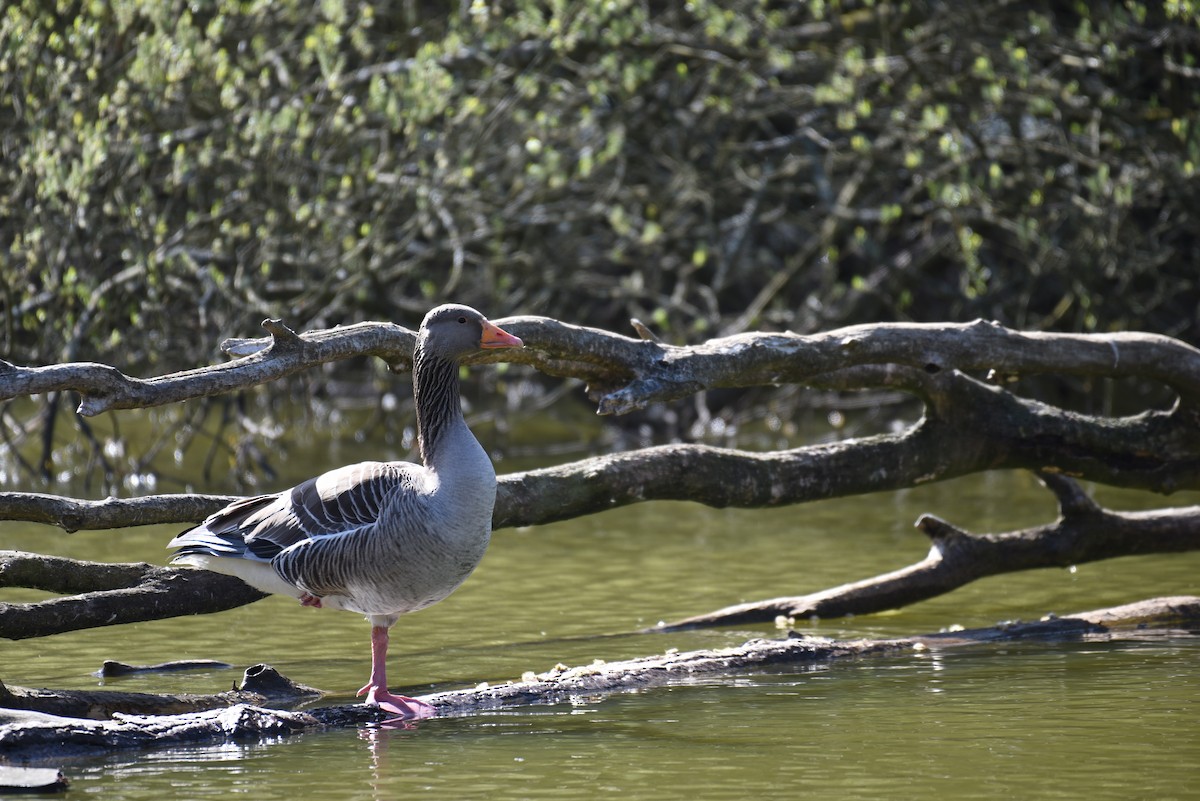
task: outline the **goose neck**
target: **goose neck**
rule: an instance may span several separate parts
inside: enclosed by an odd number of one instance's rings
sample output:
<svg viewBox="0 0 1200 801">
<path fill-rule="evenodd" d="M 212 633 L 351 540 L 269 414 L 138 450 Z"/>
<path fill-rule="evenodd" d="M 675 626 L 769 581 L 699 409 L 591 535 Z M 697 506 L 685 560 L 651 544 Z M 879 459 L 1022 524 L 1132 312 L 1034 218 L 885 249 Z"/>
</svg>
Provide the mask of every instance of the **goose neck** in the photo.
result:
<svg viewBox="0 0 1200 801">
<path fill-rule="evenodd" d="M 418 442 L 422 460 L 427 465 L 431 464 L 448 435 L 456 427 L 464 424 L 461 408 L 458 365 L 454 362 L 428 353 L 418 347 L 414 357 L 413 373 L 414 395 L 417 420 Z"/>
</svg>

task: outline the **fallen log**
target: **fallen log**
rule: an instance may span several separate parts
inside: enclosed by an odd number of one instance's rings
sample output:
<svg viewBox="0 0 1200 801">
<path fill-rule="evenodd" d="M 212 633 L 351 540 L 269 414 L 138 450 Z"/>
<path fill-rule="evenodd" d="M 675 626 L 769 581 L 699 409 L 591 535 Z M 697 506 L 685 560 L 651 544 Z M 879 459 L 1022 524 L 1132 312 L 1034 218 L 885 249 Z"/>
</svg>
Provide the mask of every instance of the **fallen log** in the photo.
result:
<svg viewBox="0 0 1200 801">
<path fill-rule="evenodd" d="M 1174 633 L 1200 623 L 1200 597 L 1184 596 L 1153 599 L 1131 604 L 1024 623 L 1010 622 L 987 628 L 892 639 L 840 641 L 791 633 L 782 639 L 756 639 L 732 648 L 661 654 L 629 660 L 570 667 L 559 665 L 538 675 L 530 671 L 515 680 L 422 696 L 442 717 L 468 716 L 482 711 L 601 698 L 607 695 L 788 666 L 794 667 L 874 657 L 914 655 L 935 648 L 956 648 L 979 644 L 1034 639 L 1052 642 L 1086 639 L 1144 639 L 1158 632 Z M 30 763 L 105 750 L 157 747 L 187 743 L 260 740 L 320 729 L 381 723 L 390 714 L 360 704 L 327 706 L 300 711 L 274 709 L 246 701 L 234 692 L 207 697 L 224 699 L 224 708 L 163 715 L 114 712 L 110 720 L 92 720 L 25 710 L 0 712 L 0 747 L 8 758 Z M 251 672 L 273 674 L 267 666 L 257 666 Z"/>
<path fill-rule="evenodd" d="M 96 690 L 58 690 L 9 687 L 0 682 L 0 716 L 6 711 L 28 711 L 68 718 L 104 720 L 120 715 L 178 715 L 244 704 L 262 706 L 287 707 L 315 700 L 324 695 L 322 691 L 296 683 L 278 673 L 273 667 L 259 664 L 246 669 L 241 687 L 217 694 L 161 694 Z"/>
<path fill-rule="evenodd" d="M 94 675 L 101 677 L 110 677 L 140 673 L 157 672 L 170 672 L 187 670 L 226 669 L 233 667 L 229 663 L 203 659 L 201 660 L 178 660 L 150 665 L 132 665 L 114 660 L 105 660 L 100 668 Z"/>
</svg>

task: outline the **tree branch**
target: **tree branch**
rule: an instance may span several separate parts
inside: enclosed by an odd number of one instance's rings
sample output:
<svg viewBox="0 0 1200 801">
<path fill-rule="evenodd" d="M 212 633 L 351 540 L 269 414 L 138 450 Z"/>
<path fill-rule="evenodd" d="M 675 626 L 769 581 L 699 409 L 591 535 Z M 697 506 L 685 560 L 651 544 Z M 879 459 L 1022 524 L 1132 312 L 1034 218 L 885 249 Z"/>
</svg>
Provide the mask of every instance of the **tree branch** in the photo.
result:
<svg viewBox="0 0 1200 801">
<path fill-rule="evenodd" d="M 266 596 L 236 578 L 215 573 L 142 564 L 106 564 L 12 551 L 0 551 L 0 586 L 17 586 L 59 593 L 79 593 L 33 603 L 0 603 L 0 636 L 9 639 L 21 639 L 124 623 L 222 611 L 242 606 Z"/>
<path fill-rule="evenodd" d="M 820 386 L 866 385 L 902 389 L 927 399 L 926 417 L 905 432 L 762 453 L 691 444 L 666 445 L 585 459 L 567 464 L 500 476 L 493 528 L 542 524 L 648 500 L 692 500 L 716 507 L 768 507 L 910 487 L 990 469 L 1029 469 L 1067 474 L 1108 484 L 1163 492 L 1200 487 L 1200 430 L 1181 406 L 1118 419 L 1070 413 L 1019 397 L 955 371 L 935 375 L 893 366 L 838 370 L 819 377 Z M 164 495 L 90 501 L 33 493 L 0 493 L 0 519 L 42 522 L 73 530 L 201 520 L 235 498 L 215 495 Z"/>
<path fill-rule="evenodd" d="M 1200 506 L 1131 513 L 1103 510 L 1085 497 L 1074 481 L 1057 474 L 1041 475 L 1060 500 L 1060 517 L 1053 524 L 1003 534 L 973 535 L 927 514 L 916 525 L 933 540 L 929 556 L 915 564 L 883 575 L 815 593 L 740 604 L 664 625 L 663 630 L 772 621 L 778 617 L 834 617 L 883 611 L 941 595 L 985 576 L 1044 567 L 1062 567 L 1126 555 L 1200 550 Z M 502 478 L 495 519 L 497 528 L 549 522 L 649 498 L 701 498 L 710 505 L 765 506 L 823 497 L 813 493 L 856 487 L 863 492 L 864 477 L 854 471 L 855 463 L 883 464 L 891 438 L 878 438 L 876 454 L 858 444 L 853 447 L 826 446 L 824 459 L 784 453 L 753 455 L 698 446 L 668 446 L 651 450 L 647 464 L 638 463 L 642 452 L 595 458 L 572 466 L 531 471 Z M 236 579 L 204 571 L 142 565 L 106 565 L 14 552 L 0 552 L 0 586 L 20 586 L 78 595 L 25 604 L 0 603 L 0 637 L 18 639 L 92 627 L 218 611 L 243 605 L 264 597 Z M 910 454 L 919 466 L 921 454 L 937 455 L 937 448 L 915 446 Z"/>
<path fill-rule="evenodd" d="M 493 528 L 542 524 L 648 500 L 693 500 L 717 507 L 765 507 L 904 488 L 992 469 L 1027 469 L 1166 493 L 1200 486 L 1200 351 L 1170 338 L 1147 334 L 1080 335 L 1019 333 L 991 323 L 859 326 L 809 337 L 786 334 L 743 334 L 679 348 L 532 316 L 499 321 L 524 339 L 528 347 L 502 356 L 555 374 L 587 377 L 603 411 L 624 411 L 700 389 L 793 381 L 833 389 L 887 388 L 913 394 L 926 404 L 923 419 L 903 432 L 761 454 L 692 444 L 658 446 L 500 477 Z M 0 397 L 28 391 L 93 390 L 83 401 L 85 411 L 160 403 L 253 385 L 328 360 L 371 352 L 401 369 L 411 355 L 412 331 L 379 322 L 299 335 L 269 319 L 270 338 L 226 342 L 225 350 L 241 357 L 232 363 L 141 381 L 96 364 L 23 369 L 0 364 Z M 1024 398 L 963 372 L 988 369 L 1004 375 L 1046 371 L 1153 379 L 1175 388 L 1180 397 L 1171 408 L 1125 417 L 1083 415 Z M 969 562 L 984 543 L 925 518 L 935 546 L 929 560 L 856 590 L 863 606 L 852 605 L 843 591 L 770 601 L 754 611 L 737 607 L 733 615 L 840 614 L 897 603 L 887 587 L 904 588 L 899 596 L 953 586 L 985 574 L 949 569 Z M 90 502 L 29 493 L 0 493 L 0 518 L 47 522 L 67 530 L 198 520 L 232 500 L 223 496 L 164 496 Z M 37 615 L 47 614 L 46 631 L 212 610 L 213 598 L 194 593 L 194 604 L 125 603 L 112 615 L 114 596 L 101 593 L 72 609 L 72 625 L 57 606 L 77 603 L 69 598 L 24 605 L 0 605 L 0 636 L 35 636 Z M 1064 507 L 1064 521 L 1046 533 L 1066 536 L 1090 526 L 1117 527 L 1118 518 L 1090 515 L 1077 497 Z M 191 584 L 196 574 L 176 571 L 142 583 L 144 599 L 157 598 L 169 580 Z M 1143 546 L 1130 537 L 1118 537 L 1108 552 L 1093 544 L 1082 556 L 1101 559 Z M 222 604 L 256 599 L 222 585 Z M 1049 536 L 1035 540 L 1047 559 L 1059 558 Z M 1196 548 L 1195 538 L 1159 549 Z M 1187 522 L 1189 511 L 1162 513 Z"/>
<path fill-rule="evenodd" d="M 809 336 L 790 334 L 739 334 L 692 346 L 674 346 L 565 323 L 545 317 L 524 316 L 497 321 L 527 342 L 525 350 L 475 356 L 473 363 L 504 361 L 531 365 L 549 374 L 582 378 L 592 383 L 602 414 L 621 414 L 658 402 L 676 400 L 706 389 L 805 383 L 823 374 L 858 365 L 901 364 L 928 372 L 996 370 L 1006 375 L 1047 373 L 1144 378 L 1172 387 L 1190 407 L 1200 402 L 1200 351 L 1176 339 L 1148 333 L 1074 334 L 1019 332 L 985 320 L 964 324 L 886 324 L 854 326 Z M 409 367 L 415 333 L 392 323 L 372 322 L 296 335 L 275 319 L 263 323 L 272 333 L 271 339 L 229 340 L 223 346 L 227 353 L 243 357 L 232 362 L 146 379 L 132 378 L 111 367 L 92 363 L 74 363 L 43 367 L 20 367 L 0 361 L 0 399 L 72 389 L 82 395 L 80 414 L 91 415 L 110 410 L 148 407 L 252 387 L 322 363 L 364 355 L 379 356 L 396 370 Z"/>
<path fill-rule="evenodd" d="M 661 625 L 653 630 L 668 631 L 714 626 L 766 622 L 780 618 L 832 617 L 875 613 L 904 606 L 945 594 L 982 577 L 1045 567 L 1064 567 L 1126 555 L 1179 552 L 1200 549 L 1200 506 L 1142 512 L 1119 512 L 1103 509 L 1085 497 L 1075 482 L 1058 475 L 1043 475 L 1043 481 L 1059 498 L 1060 516 L 1053 524 L 998 534 L 971 534 L 931 515 L 923 515 L 915 525 L 933 541 L 928 555 L 920 562 L 886 574 L 805 595 L 776 598 L 740 604 Z"/>
<path fill-rule="evenodd" d="M 55 526 L 67 532 L 83 530 L 110 529 L 134 526 L 195 522 L 241 497 L 209 494 L 175 494 L 96 500 L 77 499 L 43 493 L 5 492 L 0 494 L 0 520 L 18 520 Z"/>
</svg>

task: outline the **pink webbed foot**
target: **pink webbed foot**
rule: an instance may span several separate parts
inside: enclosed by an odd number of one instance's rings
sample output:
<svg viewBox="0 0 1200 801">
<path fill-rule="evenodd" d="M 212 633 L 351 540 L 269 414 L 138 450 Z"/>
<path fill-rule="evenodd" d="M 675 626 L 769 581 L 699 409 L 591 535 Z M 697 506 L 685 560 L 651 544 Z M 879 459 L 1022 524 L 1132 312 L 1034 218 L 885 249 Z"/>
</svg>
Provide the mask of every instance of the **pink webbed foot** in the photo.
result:
<svg viewBox="0 0 1200 801">
<path fill-rule="evenodd" d="M 299 599 L 301 606 L 319 608 L 322 606 L 322 599 L 306 592 L 301 595 Z"/>
<path fill-rule="evenodd" d="M 424 719 L 434 717 L 436 713 L 435 707 L 421 700 L 406 696 L 392 694 L 385 688 L 370 683 L 360 689 L 356 695 L 361 696 L 365 693 L 367 697 L 364 703 L 369 706 L 374 706 L 397 715 L 398 717 L 383 722 L 387 724 L 400 720 Z"/>
</svg>

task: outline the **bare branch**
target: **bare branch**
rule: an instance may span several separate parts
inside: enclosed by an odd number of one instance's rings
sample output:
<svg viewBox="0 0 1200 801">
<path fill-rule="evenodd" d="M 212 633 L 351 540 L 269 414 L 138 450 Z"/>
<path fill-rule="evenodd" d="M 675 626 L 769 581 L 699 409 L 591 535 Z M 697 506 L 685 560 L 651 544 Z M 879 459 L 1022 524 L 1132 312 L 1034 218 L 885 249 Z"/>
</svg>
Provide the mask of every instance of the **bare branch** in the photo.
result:
<svg viewBox="0 0 1200 801">
<path fill-rule="evenodd" d="M 1042 567 L 1066 566 L 1131 554 L 1200 550 L 1200 506 L 1131 513 L 1105 511 L 1067 488 L 1075 483 L 1062 476 L 1045 476 L 1060 499 L 1061 517 L 1051 525 L 997 535 L 973 535 L 927 514 L 916 523 L 934 542 L 928 556 L 920 562 L 883 575 L 815 593 L 740 604 L 665 625 L 665 630 L 769 621 L 779 617 L 833 617 L 882 611 L 944 594 L 981 577 Z M 886 464 L 902 446 L 892 437 L 879 437 L 867 445 L 831 446 L 770 454 L 751 454 L 699 446 L 666 446 L 502 477 L 495 518 L 496 528 L 544 523 L 648 499 L 699 499 L 712 506 L 770 506 L 878 488 L 891 479 L 885 470 L 855 471 L 855 463 Z M 82 594 L 27 604 L 0 604 L 0 637 L 18 639 L 84 628 L 224 610 L 255 601 L 264 596 L 229 577 L 202 571 L 135 565 L 105 565 L 0 551 L 0 584 Z M 918 441 L 905 448 L 910 470 L 921 469 L 923 458 L 933 464 L 940 449 Z"/>
<path fill-rule="evenodd" d="M 108 529 L 135 526 L 195 522 L 239 498 L 235 496 L 204 494 L 179 494 L 93 500 L 77 499 L 43 493 L 5 492 L 0 494 L 0 520 L 19 520 L 56 526 L 68 532 L 83 530 Z"/>
<path fill-rule="evenodd" d="M 410 362 L 414 335 L 411 331 L 386 323 L 367 323 L 290 337 L 282 333 L 288 330 L 278 321 L 266 321 L 273 334 L 270 344 L 254 353 L 230 363 L 199 368 L 147 379 L 133 378 L 109 366 L 92 363 L 74 363 L 42 367 L 19 367 L 0 361 L 0 400 L 54 391 L 71 390 L 81 394 L 80 414 L 90 416 L 111 410 L 151 407 L 235 391 L 266 383 L 320 364 L 361 355 L 376 355 L 394 366 Z"/>
<path fill-rule="evenodd" d="M 475 356 L 474 363 L 506 361 L 531 365 L 549 374 L 588 380 L 602 414 L 620 414 L 711 388 L 807 383 L 822 375 L 860 365 L 900 364 L 928 372 L 996 370 L 1005 375 L 1046 373 L 1143 378 L 1170 386 L 1193 408 L 1200 400 L 1200 351 L 1180 341 L 1147 333 L 1067 334 L 1015 331 L 984 320 L 966 324 L 887 324 L 850 327 L 811 336 L 789 334 L 740 334 L 686 347 L 636 339 L 541 317 L 512 317 L 497 321 L 527 342 L 525 350 Z M 0 399 L 70 389 L 83 395 L 80 414 L 157 405 L 244 389 L 323 363 L 363 355 L 376 355 L 398 370 L 410 364 L 414 332 L 391 323 L 366 323 L 291 336 L 280 321 L 267 321 L 272 339 L 228 341 L 226 350 L 243 356 L 236 361 L 142 380 L 101 364 L 79 363 L 31 368 L 0 362 Z"/>
<path fill-rule="evenodd" d="M 221 611 L 238 607 L 262 598 L 264 594 L 235 578 L 205 571 L 170 568 L 144 564 L 106 564 L 10 551 L 0 551 L 0 586 L 19 586 L 61 593 L 79 593 L 33 603 L 0 603 L 0 636 L 10 639 L 44 636 L 76 630 L 145 620 Z"/>
<path fill-rule="evenodd" d="M 966 324 L 889 324 L 854 326 L 811 336 L 788 334 L 740 334 L 685 348 L 662 346 L 651 371 L 635 366 L 636 379 L 623 388 L 608 394 L 600 401 L 600 413 L 620 414 L 657 402 L 679 399 L 702 389 L 808 382 L 815 376 L 859 365 L 899 364 L 933 373 L 952 370 L 1028 374 L 1048 373 L 1145 378 L 1172 387 L 1193 407 L 1200 401 L 1200 350 L 1168 337 L 1142 333 L 1118 333 L 1101 335 L 1018 332 L 995 323 L 979 321 Z"/>
<path fill-rule="evenodd" d="M 736 335 L 693 347 L 674 347 L 532 316 L 499 321 L 524 339 L 528 346 L 507 356 L 556 374 L 587 377 L 602 409 L 629 410 L 652 398 L 671 398 L 698 389 L 793 381 L 826 388 L 884 387 L 910 393 L 925 402 L 924 418 L 904 432 L 762 454 L 683 443 L 603 456 L 500 477 L 493 528 L 536 525 L 648 500 L 694 500 L 716 507 L 766 507 L 910 487 L 990 469 L 1039 470 L 1059 498 L 1064 516 L 1018 558 L 1013 537 L 993 543 L 926 517 L 922 525 L 935 541 L 927 560 L 884 577 L 800 598 L 777 599 L 714 613 L 714 619 L 769 619 L 779 614 L 842 614 L 885 608 L 946 591 L 989 572 L 1052 564 L 1077 551 L 1076 561 L 1105 558 L 1149 547 L 1159 551 L 1199 548 L 1195 534 L 1173 541 L 1152 520 L 1118 516 L 1096 509 L 1064 476 L 1166 493 L 1200 486 L 1200 407 L 1184 401 L 1200 384 L 1198 351 L 1178 341 L 1145 333 L 1098 336 L 1017 333 L 993 324 L 862 326 L 810 337 L 781 334 Z M 0 394 L 39 376 L 65 382 L 55 387 L 81 389 L 81 377 L 103 375 L 121 388 L 83 403 L 138 405 L 245 386 L 334 358 L 372 352 L 401 367 L 411 351 L 412 333 L 397 326 L 375 323 L 298 335 L 278 321 L 266 321 L 271 338 L 227 344 L 227 349 L 246 355 L 232 363 L 142 382 L 96 364 L 0 371 Z M 1173 386 L 1182 394 L 1174 407 L 1121 418 L 1078 414 L 1026 399 L 964 373 L 985 368 L 1005 374 L 1045 371 L 1147 377 Z M 197 521 L 233 499 L 220 496 L 156 496 L 127 500 L 83 501 L 29 493 L 0 493 L 0 519 L 36 520 L 70 529 Z M 59 605 L 77 604 L 73 627 L 195 613 L 213 608 L 211 597 L 193 595 L 194 608 L 183 604 L 121 604 L 119 613 L 82 611 L 107 609 L 111 595 L 83 600 L 64 598 L 32 605 L 0 605 L 0 634 L 13 637 L 36 636 L 38 615 L 49 615 L 45 634 L 64 630 Z M 1123 532 L 1126 526 L 1155 533 L 1148 547 L 1129 536 L 1116 536 L 1108 547 L 1080 536 L 1086 528 Z M 169 572 L 141 584 L 144 597 L 156 597 Z M 1161 513 L 1187 530 L 1188 509 Z M 227 592 L 223 603 L 248 602 L 259 596 Z M 1009 556 L 1007 564 L 994 557 L 989 547 Z M 140 592 L 108 586 L 107 592 Z"/>
<path fill-rule="evenodd" d="M 998 534 L 972 534 L 930 515 L 923 515 L 915 525 L 933 541 L 930 551 L 924 560 L 899 570 L 803 596 L 782 597 L 736 605 L 662 625 L 654 630 L 667 631 L 702 627 L 771 621 L 777 618 L 830 617 L 878 612 L 901 607 L 947 593 L 982 577 L 1044 567 L 1064 567 L 1126 555 L 1179 552 L 1200 549 L 1200 506 L 1139 512 L 1115 512 L 1078 500 L 1079 491 L 1065 489 L 1075 483 L 1061 476 L 1047 477 L 1047 484 L 1056 488 L 1062 514 L 1053 524 Z"/>
</svg>

